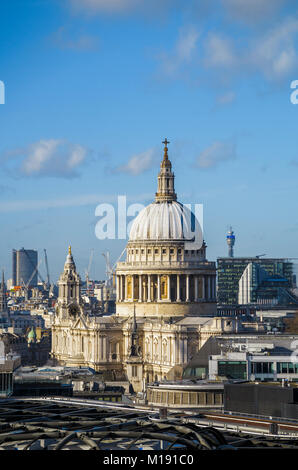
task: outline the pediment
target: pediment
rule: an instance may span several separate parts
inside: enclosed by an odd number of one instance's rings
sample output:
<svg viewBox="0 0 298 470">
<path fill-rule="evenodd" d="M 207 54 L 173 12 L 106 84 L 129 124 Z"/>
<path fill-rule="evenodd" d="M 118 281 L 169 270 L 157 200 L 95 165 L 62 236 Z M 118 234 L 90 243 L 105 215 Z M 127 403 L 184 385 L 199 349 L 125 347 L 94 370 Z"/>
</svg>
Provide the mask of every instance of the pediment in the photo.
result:
<svg viewBox="0 0 298 470">
<path fill-rule="evenodd" d="M 89 329 L 89 328 L 85 319 L 79 314 L 79 315 L 74 321 L 72 325 L 72 328 L 77 329 Z"/>
</svg>

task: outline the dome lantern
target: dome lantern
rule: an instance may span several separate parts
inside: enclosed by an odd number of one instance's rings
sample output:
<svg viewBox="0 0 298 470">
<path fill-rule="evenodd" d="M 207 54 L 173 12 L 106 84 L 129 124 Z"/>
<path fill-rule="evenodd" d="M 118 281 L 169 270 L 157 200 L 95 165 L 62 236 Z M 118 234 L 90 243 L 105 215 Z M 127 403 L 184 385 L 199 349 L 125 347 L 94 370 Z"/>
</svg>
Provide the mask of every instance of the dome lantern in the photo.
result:
<svg viewBox="0 0 298 470">
<path fill-rule="evenodd" d="M 164 156 L 160 168 L 161 166 L 160 172 L 158 176 L 158 188 L 155 199 L 156 202 L 167 202 L 176 201 L 177 198 L 174 187 L 174 174 L 172 171 L 172 167 L 171 162 L 168 157 L 168 147 L 166 146 L 170 143 L 166 138 L 163 142 L 164 146 Z"/>
</svg>

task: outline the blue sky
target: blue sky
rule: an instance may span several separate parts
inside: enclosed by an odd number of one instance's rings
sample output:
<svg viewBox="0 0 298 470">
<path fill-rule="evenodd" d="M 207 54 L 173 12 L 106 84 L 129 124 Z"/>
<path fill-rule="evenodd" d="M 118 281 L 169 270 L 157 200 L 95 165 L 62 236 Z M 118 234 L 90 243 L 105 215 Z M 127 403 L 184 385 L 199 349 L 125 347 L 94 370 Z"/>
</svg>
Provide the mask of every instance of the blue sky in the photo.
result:
<svg viewBox="0 0 298 470">
<path fill-rule="evenodd" d="M 72 245 L 75 259 L 80 272 L 84 276 L 91 250 L 96 250 L 90 275 L 99 279 L 105 276 L 103 252 L 110 251 L 112 261 L 116 261 L 125 245 L 125 240 L 98 240 L 95 235 L 95 208 L 99 202 L 115 202 L 118 195 L 126 195 L 129 202 L 150 203 L 154 196 L 162 151 L 162 140 L 166 137 L 170 140 L 169 153 L 176 177 L 176 190 L 181 203 L 204 203 L 204 229 L 208 260 L 227 255 L 225 236 L 228 226 L 232 225 L 236 235 L 235 256 L 252 256 L 265 253 L 277 257 L 297 257 L 298 214 L 297 207 L 298 185 L 298 157 L 297 140 L 298 106 L 291 103 L 291 81 L 298 79 L 298 8 L 292 0 L 163 0 L 3 0 L 0 5 L 0 79 L 5 85 L 5 104 L 0 106 L 0 193 L 1 241 L 0 264 L 11 278 L 11 249 L 24 247 L 38 249 L 41 256 L 47 248 L 51 278 L 55 281 L 63 268 L 68 244 Z M 40 268 L 44 275 L 44 262 Z"/>
</svg>

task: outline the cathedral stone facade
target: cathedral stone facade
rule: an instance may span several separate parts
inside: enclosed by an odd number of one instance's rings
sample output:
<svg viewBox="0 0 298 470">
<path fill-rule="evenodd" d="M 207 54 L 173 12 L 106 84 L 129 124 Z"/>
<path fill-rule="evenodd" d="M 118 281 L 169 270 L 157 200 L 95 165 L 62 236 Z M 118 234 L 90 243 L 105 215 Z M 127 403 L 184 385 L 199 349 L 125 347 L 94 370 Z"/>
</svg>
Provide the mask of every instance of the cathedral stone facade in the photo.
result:
<svg viewBox="0 0 298 470">
<path fill-rule="evenodd" d="M 54 321 L 52 327 L 52 357 L 60 364 L 76 366 L 88 366 L 98 371 L 109 372 L 114 379 L 126 377 L 137 392 L 143 390 L 146 383 L 156 380 L 180 378 L 183 368 L 211 334 L 220 334 L 224 331 L 233 332 L 233 322 L 215 322 L 216 308 L 216 270 L 215 263 L 206 260 L 206 245 L 204 241 L 199 246 L 196 242 L 199 236 L 200 226 L 193 214 L 177 201 L 174 185 L 174 175 L 168 155 L 167 139 L 164 141 L 164 153 L 158 178 L 158 185 L 155 201 L 140 212 L 132 224 L 126 251 L 126 261 L 117 263 L 116 274 L 116 284 L 117 290 L 116 313 L 111 315 L 93 316 L 88 313 L 82 301 L 80 293 L 81 283 L 70 248 L 59 282 L 59 294 Z"/>
</svg>

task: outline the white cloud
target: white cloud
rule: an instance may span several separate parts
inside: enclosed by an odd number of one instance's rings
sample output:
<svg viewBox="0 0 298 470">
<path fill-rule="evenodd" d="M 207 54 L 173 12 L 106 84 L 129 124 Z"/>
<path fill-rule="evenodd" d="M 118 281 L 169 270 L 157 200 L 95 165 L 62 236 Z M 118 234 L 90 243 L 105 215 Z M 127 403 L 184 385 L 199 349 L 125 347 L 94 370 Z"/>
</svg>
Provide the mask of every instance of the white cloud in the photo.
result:
<svg viewBox="0 0 298 470">
<path fill-rule="evenodd" d="M 206 169 L 217 166 L 219 164 L 225 161 L 232 160 L 236 159 L 236 147 L 235 143 L 219 141 L 215 141 L 215 142 L 211 144 L 208 148 L 204 149 L 199 155 L 197 159 L 197 165 L 201 168 Z"/>
<path fill-rule="evenodd" d="M 205 58 L 204 63 L 206 67 L 230 67 L 235 65 L 239 61 L 239 57 L 237 57 L 232 40 L 231 40 L 216 33 L 209 33 L 207 39 L 205 43 Z"/>
<path fill-rule="evenodd" d="M 298 30 L 298 20 L 287 18 L 281 23 L 263 33 L 253 36 L 245 36 L 241 45 L 232 39 L 216 33 L 209 33 L 205 42 L 205 47 L 203 63 L 206 69 L 210 70 L 215 69 L 217 74 L 219 69 L 225 73 L 219 78 L 222 80 L 227 77 L 235 77 L 246 74 L 260 73 L 268 80 L 278 80 L 290 74 L 296 68 L 298 68 L 298 58 L 296 45 Z"/>
<path fill-rule="evenodd" d="M 294 19 L 287 19 L 281 24 L 271 30 L 254 44 L 250 53 L 249 59 L 251 64 L 261 71 L 269 78 L 279 78 L 285 76 L 297 66 L 298 60 L 295 43 L 295 37 L 298 32 L 298 21 Z"/>
<path fill-rule="evenodd" d="M 126 165 L 120 166 L 115 169 L 116 172 L 121 172 L 128 173 L 134 175 L 138 175 L 153 167 L 155 164 L 157 154 L 156 153 L 155 149 L 150 149 L 142 153 L 132 156 Z"/>
<path fill-rule="evenodd" d="M 176 45 L 176 54 L 178 61 L 189 61 L 192 57 L 193 52 L 194 52 L 199 35 L 197 29 L 192 26 L 189 27 L 181 28 L 179 32 L 179 38 Z"/>
<path fill-rule="evenodd" d="M 227 92 L 217 97 L 217 103 L 221 105 L 225 105 L 231 103 L 235 100 L 236 96 L 236 95 L 234 92 L 230 91 Z"/>
<path fill-rule="evenodd" d="M 52 157 L 55 153 L 57 151 L 57 147 L 62 143 L 58 140 L 42 140 L 37 143 L 32 144 L 29 149 L 28 153 L 24 161 L 23 160 L 22 170 L 24 173 L 30 175 L 30 174 L 39 173 L 47 165 L 48 161 L 52 159 Z"/>
<path fill-rule="evenodd" d="M 167 75 L 171 75 L 179 69 L 183 65 L 190 62 L 193 57 L 196 50 L 197 42 L 200 34 L 198 30 L 193 26 L 187 26 L 180 28 L 178 38 L 172 52 L 167 54 L 164 53 L 160 55 L 162 62 L 162 68 L 163 72 Z"/>
<path fill-rule="evenodd" d="M 2 154 L 1 159 L 8 169 L 12 169 L 14 174 L 24 176 L 49 176 L 71 178 L 79 175 L 77 170 L 87 158 L 89 153 L 87 149 L 81 145 L 75 144 L 59 139 L 50 139 L 48 140 L 41 140 L 30 145 L 24 148 L 18 148 Z"/>
</svg>

